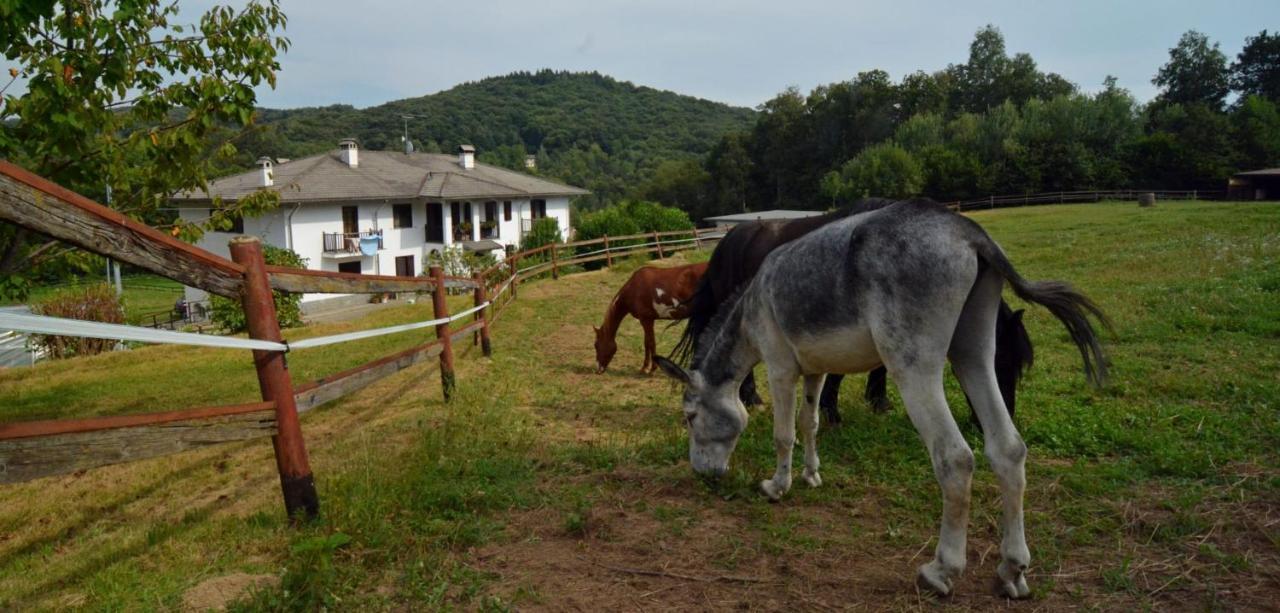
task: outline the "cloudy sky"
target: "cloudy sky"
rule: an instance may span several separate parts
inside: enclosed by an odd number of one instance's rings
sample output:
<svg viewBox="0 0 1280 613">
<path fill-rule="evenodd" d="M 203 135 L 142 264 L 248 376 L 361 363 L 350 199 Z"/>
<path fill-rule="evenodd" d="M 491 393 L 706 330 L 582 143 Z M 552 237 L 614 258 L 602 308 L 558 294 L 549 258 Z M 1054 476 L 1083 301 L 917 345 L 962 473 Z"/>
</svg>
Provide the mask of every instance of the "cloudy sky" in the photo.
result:
<svg viewBox="0 0 1280 613">
<path fill-rule="evenodd" d="M 1142 101 L 1156 94 L 1150 80 L 1182 32 L 1193 28 L 1208 34 L 1232 60 L 1246 37 L 1264 28 L 1280 30 L 1280 0 L 1133 1 L 1129 0 L 1008 1 L 900 0 L 887 1 L 575 0 L 456 0 L 448 3 L 401 0 L 282 0 L 293 46 L 284 57 L 277 89 L 260 91 L 260 104 L 274 108 L 348 103 L 360 107 L 440 91 L 459 83 L 518 70 L 554 69 L 598 72 L 639 84 L 744 106 L 756 106 L 791 84 L 805 90 L 875 68 L 886 69 L 895 80 L 917 69 L 933 70 L 964 61 L 975 30 L 990 22 L 1003 31 L 1009 52 L 1029 52 L 1044 70 L 1058 72 L 1090 91 L 1110 73 Z"/>
</svg>

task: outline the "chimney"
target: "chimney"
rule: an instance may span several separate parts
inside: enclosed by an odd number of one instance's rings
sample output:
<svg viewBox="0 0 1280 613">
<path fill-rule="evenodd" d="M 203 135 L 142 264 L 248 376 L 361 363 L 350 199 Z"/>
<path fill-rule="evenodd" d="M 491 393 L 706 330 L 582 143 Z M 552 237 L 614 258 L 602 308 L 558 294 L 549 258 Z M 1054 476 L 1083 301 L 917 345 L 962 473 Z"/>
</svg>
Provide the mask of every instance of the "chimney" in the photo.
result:
<svg viewBox="0 0 1280 613">
<path fill-rule="evenodd" d="M 475 148 L 471 145 L 464 145 L 466 144 L 458 146 L 459 156 L 459 165 L 464 169 L 472 169 L 475 165 Z"/>
<path fill-rule="evenodd" d="M 271 186 L 274 184 L 272 168 L 273 166 L 271 158 L 267 156 L 262 156 L 257 160 L 257 164 L 260 166 L 261 172 L 261 185 L 265 187 Z"/>
<path fill-rule="evenodd" d="M 536 155 L 526 155 L 525 158 L 524 164 L 527 169 L 535 170 L 537 167 L 537 159 Z"/>
<path fill-rule="evenodd" d="M 354 138 L 346 138 L 339 141 L 340 159 L 351 168 L 358 168 L 358 147 Z"/>
</svg>

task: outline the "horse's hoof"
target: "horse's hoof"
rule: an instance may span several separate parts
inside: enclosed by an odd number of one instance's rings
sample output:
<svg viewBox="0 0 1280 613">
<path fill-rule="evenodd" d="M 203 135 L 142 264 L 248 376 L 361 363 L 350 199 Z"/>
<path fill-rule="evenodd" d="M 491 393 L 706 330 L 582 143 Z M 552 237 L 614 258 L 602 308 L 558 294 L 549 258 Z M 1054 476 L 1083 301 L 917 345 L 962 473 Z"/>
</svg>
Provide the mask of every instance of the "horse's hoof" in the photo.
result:
<svg viewBox="0 0 1280 613">
<path fill-rule="evenodd" d="M 942 597 L 946 597 L 950 595 L 952 591 L 952 580 L 935 568 L 935 563 L 927 563 L 920 566 L 917 573 L 917 586 L 921 589 Z"/>
<path fill-rule="evenodd" d="M 1030 596 L 1030 590 L 1027 584 L 1024 570 L 1026 565 L 1014 564 L 1008 561 L 1002 561 L 997 570 L 997 586 L 1000 594 L 1011 599 L 1023 599 Z"/>
<path fill-rule="evenodd" d="M 815 488 L 821 486 L 822 480 L 819 473 L 815 471 L 811 472 L 806 469 L 802 475 L 802 479 L 810 486 Z"/>
<path fill-rule="evenodd" d="M 771 479 L 760 481 L 760 490 L 773 502 L 778 502 L 786 492 L 786 488 L 779 486 Z"/>
</svg>

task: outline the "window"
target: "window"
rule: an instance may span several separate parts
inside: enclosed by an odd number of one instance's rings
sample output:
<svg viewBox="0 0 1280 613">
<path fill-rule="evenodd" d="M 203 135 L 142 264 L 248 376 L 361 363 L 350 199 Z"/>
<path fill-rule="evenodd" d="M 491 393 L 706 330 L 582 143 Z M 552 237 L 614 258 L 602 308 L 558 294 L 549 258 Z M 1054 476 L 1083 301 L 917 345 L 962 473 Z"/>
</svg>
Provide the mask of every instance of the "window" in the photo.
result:
<svg viewBox="0 0 1280 613">
<path fill-rule="evenodd" d="M 535 199 L 531 201 L 532 219 L 539 219 L 547 216 L 546 209 L 546 201 L 542 199 Z"/>
<path fill-rule="evenodd" d="M 503 201 L 503 217 L 504 221 L 512 221 L 512 201 Z"/>
<path fill-rule="evenodd" d="M 413 228 L 412 204 L 393 204 L 393 228 Z"/>
<path fill-rule="evenodd" d="M 350 262 L 340 262 L 338 265 L 339 272 L 361 274 L 362 270 L 361 261 L 352 261 Z"/>
<path fill-rule="evenodd" d="M 499 227 L 497 219 L 498 211 L 496 201 L 486 201 L 483 207 L 483 220 L 481 224 L 481 239 L 494 239 L 499 237 Z"/>
<path fill-rule="evenodd" d="M 409 255 L 407 256 L 399 256 L 395 258 L 395 262 L 396 276 L 415 276 L 414 265 L 415 256 Z"/>
<path fill-rule="evenodd" d="M 474 235 L 472 203 L 468 202 L 464 202 L 458 203 L 451 203 L 451 214 L 453 225 L 453 241 L 470 241 Z"/>
<path fill-rule="evenodd" d="M 244 221 L 243 216 L 239 215 L 235 215 L 232 219 L 232 226 L 229 232 L 237 234 L 244 234 Z"/>
</svg>

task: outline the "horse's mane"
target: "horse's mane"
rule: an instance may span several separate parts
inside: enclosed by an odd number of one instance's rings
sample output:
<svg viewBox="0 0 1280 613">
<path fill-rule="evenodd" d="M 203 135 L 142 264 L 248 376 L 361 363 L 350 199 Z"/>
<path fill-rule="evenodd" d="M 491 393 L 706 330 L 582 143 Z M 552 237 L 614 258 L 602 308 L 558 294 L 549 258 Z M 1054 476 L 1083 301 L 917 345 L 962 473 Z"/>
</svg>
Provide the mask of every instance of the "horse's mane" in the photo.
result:
<svg viewBox="0 0 1280 613">
<path fill-rule="evenodd" d="M 714 250 L 707 268 L 692 296 L 686 303 L 689 314 L 684 332 L 670 355 L 670 359 L 687 366 L 694 355 L 698 339 L 712 323 L 722 304 L 725 304 L 753 278 L 766 255 L 778 247 L 830 223 L 854 215 L 879 209 L 896 202 L 888 199 L 869 198 L 821 215 L 791 220 L 783 223 L 758 221 L 745 222 L 730 229 Z"/>
</svg>

